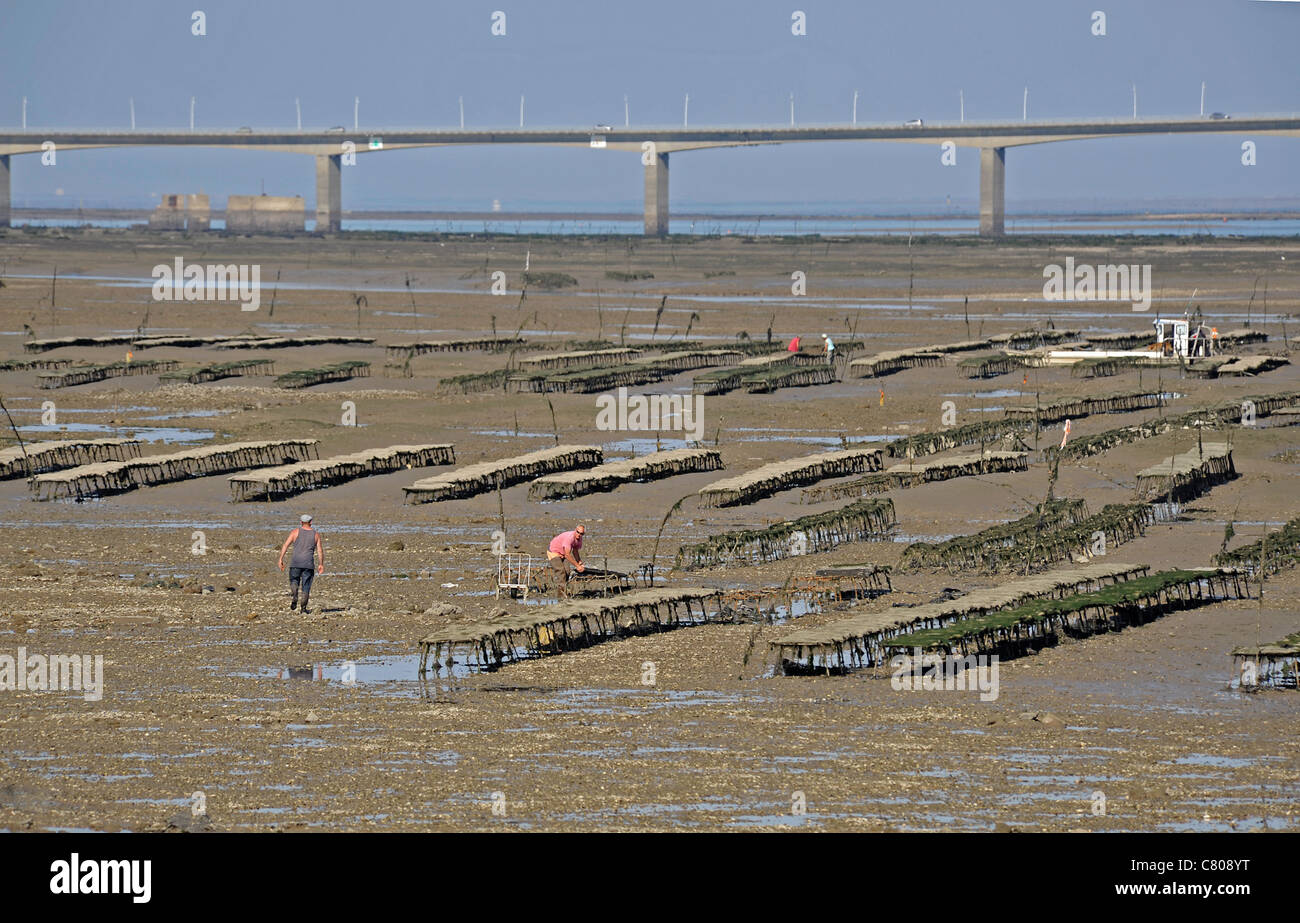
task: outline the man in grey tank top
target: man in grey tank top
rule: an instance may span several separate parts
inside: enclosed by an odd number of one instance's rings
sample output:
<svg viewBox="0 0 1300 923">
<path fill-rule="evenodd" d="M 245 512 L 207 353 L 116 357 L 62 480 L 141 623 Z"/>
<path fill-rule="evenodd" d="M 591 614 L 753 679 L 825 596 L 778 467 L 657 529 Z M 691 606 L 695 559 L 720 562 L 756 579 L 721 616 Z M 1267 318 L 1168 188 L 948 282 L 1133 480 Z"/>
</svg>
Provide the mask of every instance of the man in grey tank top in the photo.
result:
<svg viewBox="0 0 1300 923">
<path fill-rule="evenodd" d="M 285 571 L 285 557 L 292 546 L 289 564 L 289 578 L 292 595 L 290 609 L 295 609 L 298 605 L 299 587 L 302 592 L 301 611 L 307 614 L 312 581 L 317 573 L 323 574 L 325 561 L 323 545 L 318 532 L 313 528 L 311 514 L 303 514 L 300 527 L 291 531 L 280 552 L 278 565 L 281 571 Z M 319 566 L 315 560 L 319 556 Z"/>
</svg>

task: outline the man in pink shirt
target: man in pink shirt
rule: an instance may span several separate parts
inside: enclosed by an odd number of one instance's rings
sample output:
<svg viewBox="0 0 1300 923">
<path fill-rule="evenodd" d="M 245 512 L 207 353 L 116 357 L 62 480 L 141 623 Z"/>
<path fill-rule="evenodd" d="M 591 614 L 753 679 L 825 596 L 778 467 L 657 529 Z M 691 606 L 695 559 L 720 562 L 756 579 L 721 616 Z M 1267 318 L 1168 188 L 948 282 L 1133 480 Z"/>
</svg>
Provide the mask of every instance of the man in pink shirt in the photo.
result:
<svg viewBox="0 0 1300 923">
<path fill-rule="evenodd" d="M 556 573 L 558 595 L 567 596 L 568 566 L 571 562 L 579 574 L 586 570 L 581 560 L 580 551 L 585 533 L 585 526 L 579 524 L 574 530 L 563 532 L 557 535 L 551 540 L 547 553 L 548 561 Z"/>
</svg>

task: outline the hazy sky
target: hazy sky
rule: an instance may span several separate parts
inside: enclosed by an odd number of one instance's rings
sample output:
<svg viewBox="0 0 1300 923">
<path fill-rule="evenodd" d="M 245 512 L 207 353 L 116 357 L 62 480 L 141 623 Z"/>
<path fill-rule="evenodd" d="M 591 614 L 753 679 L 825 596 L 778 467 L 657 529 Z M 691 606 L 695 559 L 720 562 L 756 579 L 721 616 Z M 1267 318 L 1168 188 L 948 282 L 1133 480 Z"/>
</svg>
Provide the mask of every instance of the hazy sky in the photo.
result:
<svg viewBox="0 0 1300 923">
<path fill-rule="evenodd" d="M 967 119 L 1019 119 L 1026 85 L 1030 117 L 1128 117 L 1136 82 L 1140 115 L 1197 115 L 1204 80 L 1207 112 L 1300 113 L 1300 3 L 1251 0 L 922 0 L 879 2 L 667 0 L 491 0 L 483 3 L 388 0 L 81 0 L 0 0 L 0 123 L 17 127 L 26 95 L 29 127 L 129 127 L 129 97 L 133 96 L 138 128 L 187 128 L 192 95 L 200 128 L 294 127 L 294 97 L 301 98 L 304 127 L 352 126 L 354 97 L 360 96 L 360 128 L 456 126 L 463 94 L 467 127 L 518 127 L 520 93 L 525 93 L 528 127 L 623 124 L 623 95 L 630 97 L 631 125 L 681 125 L 684 94 L 690 93 L 690 124 L 788 124 L 791 92 L 799 124 L 848 122 L 855 88 L 861 122 L 956 119 L 963 89 Z M 1007 205 L 1152 206 L 1175 201 L 1251 202 L 1300 197 L 1300 139 L 1256 138 L 1258 165 L 1241 165 L 1242 136 L 1086 141 L 1011 149 L 1007 156 Z M 961 205 L 977 203 L 978 152 L 961 148 L 956 167 L 941 166 L 938 146 L 842 142 L 685 153 L 672 157 L 672 209 L 717 206 L 744 210 L 783 203 Z M 343 175 L 344 208 L 488 208 L 495 198 L 507 209 L 555 206 L 637 211 L 642 199 L 642 171 L 636 153 L 509 146 L 394 152 L 361 156 Z M 154 193 L 206 191 L 219 206 L 230 193 L 314 194 L 314 163 L 307 156 L 220 150 L 61 151 L 53 168 L 30 156 L 13 158 L 14 204 L 148 205 Z M 792 11 L 806 12 L 807 35 L 792 35 Z M 191 35 L 191 13 L 205 12 L 207 35 Z M 1106 36 L 1092 35 L 1092 11 L 1106 12 Z M 496 10 L 506 12 L 506 36 L 490 34 Z"/>
</svg>

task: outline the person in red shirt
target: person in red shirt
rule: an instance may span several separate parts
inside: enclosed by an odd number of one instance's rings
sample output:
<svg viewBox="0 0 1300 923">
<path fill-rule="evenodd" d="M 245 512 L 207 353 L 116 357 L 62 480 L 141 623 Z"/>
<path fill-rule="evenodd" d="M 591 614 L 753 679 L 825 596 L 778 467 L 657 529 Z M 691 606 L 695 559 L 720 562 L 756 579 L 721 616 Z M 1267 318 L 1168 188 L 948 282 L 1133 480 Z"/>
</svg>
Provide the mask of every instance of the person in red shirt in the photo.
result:
<svg viewBox="0 0 1300 923">
<path fill-rule="evenodd" d="M 567 584 L 569 575 L 569 563 L 573 564 L 577 572 L 581 573 L 585 571 L 585 566 L 581 560 L 580 551 L 585 533 L 585 526 L 579 523 L 574 530 L 563 532 L 555 536 L 548 546 L 547 555 L 548 561 L 556 574 L 558 596 L 568 596 Z"/>
<path fill-rule="evenodd" d="M 792 352 L 799 352 L 801 345 L 800 338 L 797 334 L 788 344 L 787 351 Z"/>
</svg>

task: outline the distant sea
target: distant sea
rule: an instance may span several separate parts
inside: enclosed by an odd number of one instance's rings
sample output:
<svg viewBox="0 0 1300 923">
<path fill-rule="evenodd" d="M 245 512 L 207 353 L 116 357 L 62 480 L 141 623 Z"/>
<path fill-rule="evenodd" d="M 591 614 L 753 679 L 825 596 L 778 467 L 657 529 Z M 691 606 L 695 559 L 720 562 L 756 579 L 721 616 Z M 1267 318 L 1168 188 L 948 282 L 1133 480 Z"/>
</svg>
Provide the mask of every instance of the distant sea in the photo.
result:
<svg viewBox="0 0 1300 923">
<path fill-rule="evenodd" d="M 978 216 L 972 213 L 882 214 L 711 213 L 681 209 L 669 220 L 672 234 L 716 236 L 794 236 L 805 235 L 870 237 L 924 235 L 970 235 L 978 233 Z M 519 212 L 463 211 L 433 212 L 375 211 L 344 212 L 343 231 L 531 235 L 641 235 L 644 227 L 639 213 L 595 213 L 578 209 Z M 1004 222 L 1008 235 L 1153 235 L 1230 237 L 1300 236 L 1300 214 L 1173 212 L 1128 214 L 1116 212 L 1008 215 Z M 126 228 L 145 224 L 149 211 L 142 209 L 84 209 L 14 208 L 12 222 L 15 227 L 93 227 Z M 225 229 L 220 211 L 213 213 L 212 229 Z M 314 212 L 307 213 L 306 229 L 314 228 Z"/>
</svg>

